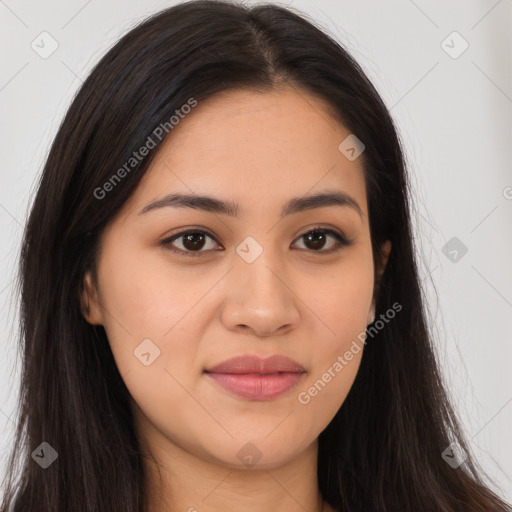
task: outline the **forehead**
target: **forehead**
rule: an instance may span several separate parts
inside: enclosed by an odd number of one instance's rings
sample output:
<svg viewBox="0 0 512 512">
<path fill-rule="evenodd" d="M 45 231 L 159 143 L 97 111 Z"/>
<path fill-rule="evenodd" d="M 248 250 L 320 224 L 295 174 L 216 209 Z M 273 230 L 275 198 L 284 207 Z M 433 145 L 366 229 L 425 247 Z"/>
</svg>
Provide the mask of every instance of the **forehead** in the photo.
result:
<svg viewBox="0 0 512 512">
<path fill-rule="evenodd" d="M 225 91 L 199 103 L 174 126 L 155 156 L 131 202 L 136 207 L 143 207 L 148 199 L 156 199 L 170 192 L 217 196 L 238 202 L 242 214 L 266 207 L 280 207 L 291 197 L 298 197 L 323 189 L 337 189 L 355 198 L 365 215 L 367 211 L 362 157 L 351 161 L 339 150 L 340 143 L 350 135 L 350 131 L 334 118 L 330 107 L 327 103 L 301 90 L 290 87 L 264 92 L 249 90 L 235 90 Z"/>
</svg>

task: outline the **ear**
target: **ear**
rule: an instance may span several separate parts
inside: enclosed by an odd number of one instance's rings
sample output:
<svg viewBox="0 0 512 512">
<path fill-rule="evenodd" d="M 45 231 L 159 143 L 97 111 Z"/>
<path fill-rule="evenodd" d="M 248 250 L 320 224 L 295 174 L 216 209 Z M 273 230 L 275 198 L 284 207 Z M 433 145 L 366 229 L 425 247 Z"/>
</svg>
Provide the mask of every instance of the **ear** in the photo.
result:
<svg viewBox="0 0 512 512">
<path fill-rule="evenodd" d="M 379 262 L 379 266 L 376 273 L 377 280 L 381 280 L 380 279 L 387 265 L 392 246 L 390 241 L 388 240 L 381 245 L 381 261 Z"/>
<path fill-rule="evenodd" d="M 103 325 L 103 317 L 98 296 L 98 291 L 93 279 L 91 271 L 87 271 L 84 276 L 82 285 L 81 298 L 81 306 L 82 314 L 88 323 L 95 325 Z"/>
<path fill-rule="evenodd" d="M 372 303 L 372 307 L 375 308 L 375 302 L 378 295 L 380 280 L 385 270 L 389 257 L 392 247 L 392 243 L 388 240 L 382 244 L 380 248 L 380 260 L 377 265 L 375 272 L 375 279 L 374 294 Z"/>
</svg>

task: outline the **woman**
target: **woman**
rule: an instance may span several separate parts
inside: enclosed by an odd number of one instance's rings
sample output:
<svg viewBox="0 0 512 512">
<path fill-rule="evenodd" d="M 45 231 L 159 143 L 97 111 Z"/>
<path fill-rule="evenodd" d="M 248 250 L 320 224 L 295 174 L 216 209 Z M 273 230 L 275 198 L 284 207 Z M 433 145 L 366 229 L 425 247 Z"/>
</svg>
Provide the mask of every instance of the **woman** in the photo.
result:
<svg viewBox="0 0 512 512">
<path fill-rule="evenodd" d="M 399 139 L 387 109 L 359 66 L 339 45 L 304 18 L 283 7 L 198 1 L 180 4 L 156 14 L 126 34 L 96 66 L 76 96 L 53 143 L 25 231 L 20 266 L 24 351 L 21 411 L 16 446 L 26 440 L 26 450 L 12 453 L 10 478 L 2 511 L 267 511 L 503 511 L 512 509 L 484 485 L 462 435 L 442 383 L 427 327 L 412 242 L 406 173 Z M 16 460 L 23 464 L 19 480 L 15 472 Z"/>
</svg>

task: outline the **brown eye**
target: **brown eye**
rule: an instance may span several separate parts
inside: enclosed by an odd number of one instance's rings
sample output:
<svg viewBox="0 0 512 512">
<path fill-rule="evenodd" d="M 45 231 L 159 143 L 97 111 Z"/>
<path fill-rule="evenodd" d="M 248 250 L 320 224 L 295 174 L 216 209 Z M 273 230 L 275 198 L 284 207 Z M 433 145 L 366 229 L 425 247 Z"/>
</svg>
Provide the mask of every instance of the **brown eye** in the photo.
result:
<svg viewBox="0 0 512 512">
<path fill-rule="evenodd" d="M 325 253 L 330 253 L 335 251 L 344 246 L 351 245 L 341 234 L 329 229 L 313 229 L 303 234 L 299 239 L 303 239 L 307 250 L 308 249 L 314 252 Z M 323 250 L 329 238 L 334 239 L 334 241 L 329 248 Z"/>
<path fill-rule="evenodd" d="M 203 233 L 199 232 L 194 232 L 189 234 L 183 235 L 183 239 L 182 243 L 184 247 L 188 250 L 194 251 L 199 250 L 204 246 L 205 242 L 205 237 Z"/>
<path fill-rule="evenodd" d="M 202 230 L 188 230 L 176 234 L 164 240 L 159 244 L 178 254 L 186 256 L 201 256 L 201 253 L 209 252 L 216 249 L 216 241 L 214 237 L 208 233 Z M 344 236 L 330 229 L 324 229 L 316 228 L 306 232 L 297 239 L 304 239 L 304 249 L 310 252 L 316 252 L 320 254 L 328 254 L 337 251 L 343 246 L 347 246 L 351 244 Z M 215 242 L 211 247 L 207 247 L 208 238 Z M 327 249 L 325 249 L 326 244 L 329 244 L 329 239 L 332 240 Z"/>
<path fill-rule="evenodd" d="M 205 232 L 200 230 L 193 230 L 189 231 L 184 231 L 160 242 L 160 245 L 168 248 L 174 252 L 188 256 L 200 256 L 200 252 L 205 252 L 212 249 L 202 250 L 205 247 L 207 239 L 215 240 L 212 236 Z M 176 247 L 175 242 L 179 241 L 182 247 Z"/>
</svg>

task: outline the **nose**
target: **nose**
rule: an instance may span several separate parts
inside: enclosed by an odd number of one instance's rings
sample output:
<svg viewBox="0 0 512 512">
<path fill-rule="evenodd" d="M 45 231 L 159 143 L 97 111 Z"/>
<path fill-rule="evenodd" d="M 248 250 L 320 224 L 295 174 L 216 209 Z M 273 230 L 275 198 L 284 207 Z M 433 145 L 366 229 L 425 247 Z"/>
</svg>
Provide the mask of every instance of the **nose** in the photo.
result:
<svg viewBox="0 0 512 512">
<path fill-rule="evenodd" d="M 228 275 L 229 281 L 226 285 L 227 294 L 221 314 L 222 322 L 227 329 L 239 332 L 251 333 L 256 336 L 263 337 L 282 335 L 298 326 L 300 319 L 300 312 L 298 308 L 299 298 L 294 290 L 294 285 L 284 265 L 278 263 L 276 258 L 272 257 L 269 251 L 264 251 L 253 263 L 248 263 L 237 256 L 234 263 L 234 268 Z"/>
</svg>

